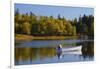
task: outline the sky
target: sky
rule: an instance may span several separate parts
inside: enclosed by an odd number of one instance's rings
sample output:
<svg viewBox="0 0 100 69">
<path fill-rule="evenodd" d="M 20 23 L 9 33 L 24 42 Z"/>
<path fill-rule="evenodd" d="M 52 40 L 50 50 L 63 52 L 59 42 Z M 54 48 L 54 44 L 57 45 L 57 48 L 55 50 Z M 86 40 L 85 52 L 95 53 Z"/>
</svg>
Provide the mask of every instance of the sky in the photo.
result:
<svg viewBox="0 0 100 69">
<path fill-rule="evenodd" d="M 94 9 L 92 8 L 80 7 L 76 7 L 62 6 L 58 6 L 44 5 L 28 4 L 27 4 L 15 3 L 14 8 L 16 9 L 14 9 L 15 11 L 18 7 L 20 13 L 23 14 L 32 12 L 37 16 L 52 16 L 56 18 L 58 17 L 58 15 L 59 13 L 61 17 L 65 17 L 67 19 L 73 20 L 75 18 L 79 18 L 79 16 L 83 16 L 84 14 L 87 15 L 94 15 Z"/>
</svg>

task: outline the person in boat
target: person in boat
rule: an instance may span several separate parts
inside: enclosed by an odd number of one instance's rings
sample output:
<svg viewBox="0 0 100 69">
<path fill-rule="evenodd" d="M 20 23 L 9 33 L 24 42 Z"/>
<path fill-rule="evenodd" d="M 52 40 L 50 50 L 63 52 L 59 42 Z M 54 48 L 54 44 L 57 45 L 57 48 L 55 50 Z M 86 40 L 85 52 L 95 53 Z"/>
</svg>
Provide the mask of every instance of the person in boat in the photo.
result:
<svg viewBox="0 0 100 69">
<path fill-rule="evenodd" d="M 58 59 L 59 59 L 62 53 L 62 45 L 60 43 L 57 47 L 57 53 Z"/>
<path fill-rule="evenodd" d="M 57 51 L 60 52 L 62 52 L 62 45 L 60 43 L 57 47 Z"/>
</svg>

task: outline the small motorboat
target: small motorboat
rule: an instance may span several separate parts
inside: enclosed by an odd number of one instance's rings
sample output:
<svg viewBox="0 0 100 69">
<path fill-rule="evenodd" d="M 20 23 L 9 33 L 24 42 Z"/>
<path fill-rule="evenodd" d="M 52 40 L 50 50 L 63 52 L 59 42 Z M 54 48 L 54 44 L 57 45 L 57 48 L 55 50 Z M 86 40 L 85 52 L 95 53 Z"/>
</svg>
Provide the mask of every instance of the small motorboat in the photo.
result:
<svg viewBox="0 0 100 69">
<path fill-rule="evenodd" d="M 81 54 L 82 52 L 81 53 L 82 45 L 73 47 L 65 47 L 63 48 L 61 44 L 59 44 L 56 49 L 56 53 L 59 54 L 63 54 L 61 53 L 66 54 L 68 53 L 69 54 Z"/>
<path fill-rule="evenodd" d="M 71 48 L 67 47 L 62 48 L 62 45 L 61 44 L 57 46 L 56 51 L 58 58 L 58 60 L 61 56 L 62 55 L 69 54 L 73 54 L 77 55 L 75 54 L 81 55 L 82 54 L 81 49 L 82 49 L 82 45 L 74 47 L 69 47 Z"/>
</svg>

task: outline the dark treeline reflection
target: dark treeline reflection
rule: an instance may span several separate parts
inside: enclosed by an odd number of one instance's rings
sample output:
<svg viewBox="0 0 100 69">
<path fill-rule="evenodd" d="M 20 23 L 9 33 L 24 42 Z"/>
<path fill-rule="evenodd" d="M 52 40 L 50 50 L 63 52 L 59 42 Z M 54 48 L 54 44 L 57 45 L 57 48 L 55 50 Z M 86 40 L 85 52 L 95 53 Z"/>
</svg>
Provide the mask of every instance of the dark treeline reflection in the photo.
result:
<svg viewBox="0 0 100 69">
<path fill-rule="evenodd" d="M 84 41 L 83 43 L 82 41 L 82 55 L 84 59 L 88 57 L 89 58 L 93 58 L 94 56 L 94 42 L 87 41 L 89 42 Z"/>
<path fill-rule="evenodd" d="M 46 58 L 54 59 L 55 58 L 53 57 L 57 57 L 59 58 L 57 59 L 67 60 L 65 61 L 69 60 L 73 59 L 72 60 L 74 59 L 71 58 L 75 56 L 69 56 L 66 54 L 65 57 L 67 55 L 67 59 L 66 57 L 62 58 L 60 58 L 61 55 L 62 57 L 62 51 L 61 53 L 57 53 L 55 48 L 53 47 L 44 47 L 40 48 L 42 47 L 38 48 L 26 47 L 18 47 L 20 48 L 16 47 L 15 50 L 15 65 L 19 65 L 21 61 L 23 65 L 24 64 L 27 63 L 25 64 L 30 64 L 35 62 L 37 60 L 41 62 L 41 60 L 48 60 Z M 80 55 L 76 55 L 79 56 L 78 60 L 80 60 L 80 62 L 82 58 L 82 60 L 83 61 L 88 60 L 92 60 L 94 57 L 94 42 L 92 41 L 82 41 L 84 42 L 76 43 L 77 46 L 82 45 L 82 49 L 81 50 L 82 54 Z M 76 59 L 74 60 L 78 61 Z M 80 56 L 82 57 L 81 59 Z M 55 59 L 56 61 L 57 58 Z M 76 58 L 78 57 L 74 57 Z M 50 61 L 49 59 L 48 61 Z"/>
<path fill-rule="evenodd" d="M 46 57 L 51 57 L 55 56 L 55 48 L 31 48 L 27 47 L 29 48 L 15 48 L 15 58 L 16 56 L 15 61 L 16 63 L 20 61 L 25 61 L 29 60 L 31 62 L 34 60 L 41 60 L 45 58 Z"/>
</svg>

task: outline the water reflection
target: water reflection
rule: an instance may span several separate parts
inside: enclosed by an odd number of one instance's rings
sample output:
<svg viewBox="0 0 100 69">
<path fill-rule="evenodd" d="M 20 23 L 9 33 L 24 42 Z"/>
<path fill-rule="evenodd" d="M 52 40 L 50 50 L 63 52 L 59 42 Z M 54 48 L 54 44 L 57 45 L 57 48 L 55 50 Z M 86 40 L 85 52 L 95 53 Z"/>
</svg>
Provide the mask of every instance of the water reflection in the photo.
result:
<svg viewBox="0 0 100 69">
<path fill-rule="evenodd" d="M 16 63 L 14 64 L 18 64 L 19 61 L 27 61 L 27 60 L 31 62 L 32 61 L 37 60 L 41 60 L 45 58 L 46 57 L 51 57 L 52 58 L 55 54 L 55 48 L 15 48 L 15 61 Z"/>
<path fill-rule="evenodd" d="M 87 42 L 86 41 L 82 42 L 83 47 L 82 45 L 82 55 L 84 59 L 88 57 L 89 58 L 93 58 L 94 56 L 94 45 L 93 41 L 89 41 Z"/>
<path fill-rule="evenodd" d="M 52 60 L 47 60 L 47 58 L 55 59 L 53 60 L 52 61 L 57 61 L 55 60 L 57 59 L 62 59 L 63 61 L 67 60 L 71 60 L 71 56 L 67 56 L 67 58 L 65 55 L 67 54 L 63 55 L 62 52 L 57 53 L 56 50 L 57 49 L 53 47 L 49 47 L 35 48 L 27 47 L 23 47 L 19 48 L 21 47 L 16 47 L 15 50 L 15 65 L 26 64 L 24 63 L 28 64 L 32 64 L 37 60 L 41 62 L 43 60 L 45 60 L 50 61 Z M 82 45 L 82 48 L 81 53 L 82 51 L 81 57 L 85 60 L 87 58 L 91 59 L 92 58 L 94 57 L 94 44 L 95 43 L 91 42 L 87 41 L 89 42 L 85 41 L 84 42 L 78 43 L 78 45 Z M 82 59 L 79 57 L 74 57 L 80 60 Z M 65 56 L 63 57 L 65 58 L 61 58 L 61 56 Z M 76 59 L 74 60 L 78 61 Z M 53 58 L 56 57 L 58 58 Z M 79 54 L 78 56 L 80 56 Z"/>
<path fill-rule="evenodd" d="M 57 58 L 60 59 L 62 55 L 62 52 L 58 52 L 55 54 L 59 57 Z"/>
</svg>

